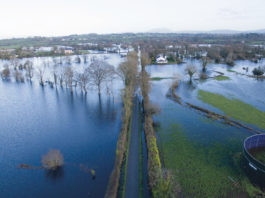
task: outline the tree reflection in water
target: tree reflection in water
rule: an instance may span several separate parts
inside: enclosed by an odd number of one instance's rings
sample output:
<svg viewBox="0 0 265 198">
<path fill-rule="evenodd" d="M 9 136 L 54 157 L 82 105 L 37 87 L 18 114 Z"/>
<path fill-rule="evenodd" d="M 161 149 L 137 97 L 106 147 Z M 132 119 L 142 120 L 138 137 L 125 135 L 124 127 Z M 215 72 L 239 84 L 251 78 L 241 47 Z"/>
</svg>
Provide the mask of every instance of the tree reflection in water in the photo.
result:
<svg viewBox="0 0 265 198">
<path fill-rule="evenodd" d="M 64 171 L 63 167 L 59 167 L 55 170 L 45 170 L 45 172 L 46 178 L 50 179 L 56 181 L 54 180 L 62 179 L 64 176 Z"/>
</svg>

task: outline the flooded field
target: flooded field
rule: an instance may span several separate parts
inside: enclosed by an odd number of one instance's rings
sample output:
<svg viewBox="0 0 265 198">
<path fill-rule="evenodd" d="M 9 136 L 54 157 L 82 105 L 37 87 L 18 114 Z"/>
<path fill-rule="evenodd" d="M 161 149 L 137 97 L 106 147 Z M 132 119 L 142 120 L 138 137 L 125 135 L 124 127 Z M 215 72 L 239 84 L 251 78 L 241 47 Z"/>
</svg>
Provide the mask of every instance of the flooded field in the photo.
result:
<svg viewBox="0 0 265 198">
<path fill-rule="evenodd" d="M 147 71 L 153 79 L 151 90 L 149 94 L 151 102 L 160 106 L 161 110 L 161 114 L 154 116 L 155 127 L 159 143 L 160 154 L 164 167 L 172 172 L 180 186 L 182 195 L 186 197 L 252 197 L 260 193 L 260 189 L 253 186 L 249 181 L 241 167 L 241 161 L 242 145 L 245 138 L 253 134 L 253 132 L 245 128 L 237 127 L 227 124 L 222 121 L 207 117 L 201 112 L 178 103 L 170 98 L 166 97 L 172 84 L 176 80 L 171 77 L 181 79 L 174 93 L 180 97 L 182 102 L 189 103 L 222 115 L 227 116 L 247 126 L 259 131 L 264 132 L 265 108 L 264 97 L 265 99 L 265 81 L 259 80 L 231 72 L 232 70 L 244 73 L 243 67 L 249 66 L 249 71 L 263 63 L 253 64 L 247 61 L 243 62 L 239 60 L 233 68 L 225 65 L 208 64 L 206 74 L 212 78 L 200 80 L 198 74 L 194 75 L 192 83 L 189 83 L 188 77 L 185 73 L 186 65 L 191 63 L 197 67 L 198 73 L 201 72 L 201 62 L 186 60 L 187 64 L 175 65 L 151 65 L 146 67 Z M 253 119 L 249 116 L 244 114 L 259 115 Z"/>
<path fill-rule="evenodd" d="M 39 79 L 36 68 L 42 65 L 44 61 L 49 62 L 50 66 L 46 68 L 45 75 L 45 81 L 52 80 L 52 67 L 51 58 L 36 58 L 31 59 L 33 63 L 35 73 L 31 83 L 27 80 L 23 83 L 15 82 L 14 78 L 7 80 L 0 81 L 0 176 L 0 197 L 6 198 L 21 197 L 21 198 L 36 197 L 42 198 L 53 197 L 104 197 L 109 177 L 113 167 L 114 161 L 116 144 L 120 130 L 121 124 L 121 110 L 122 104 L 120 93 L 122 86 L 121 80 L 117 78 L 108 87 L 105 84 L 102 88 L 102 93 L 100 98 L 96 88 L 92 86 L 88 88 L 87 94 L 82 93 L 79 87 L 73 89 L 72 95 L 69 89 L 58 85 L 57 89 L 50 86 L 47 81 L 43 87 L 39 85 Z M 51 149 L 59 149 L 64 157 L 64 164 L 62 168 L 55 172 L 46 171 L 42 168 L 41 159 Z M 123 60 L 117 55 L 105 55 L 105 57 L 100 57 L 116 67 Z M 72 67 L 76 70 L 82 70 L 89 64 L 81 63 L 72 63 Z M 66 67 L 65 62 L 59 67 Z M 111 95 L 107 90 L 112 88 Z M 3 61 L 0 66 L 7 62 Z"/>
</svg>

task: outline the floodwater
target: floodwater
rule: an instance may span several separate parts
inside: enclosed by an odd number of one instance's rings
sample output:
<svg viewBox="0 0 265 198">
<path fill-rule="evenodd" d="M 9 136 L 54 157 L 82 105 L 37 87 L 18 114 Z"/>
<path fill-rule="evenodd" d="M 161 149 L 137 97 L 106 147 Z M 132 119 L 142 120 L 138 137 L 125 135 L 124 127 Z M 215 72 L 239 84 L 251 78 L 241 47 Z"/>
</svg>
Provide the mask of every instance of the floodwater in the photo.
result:
<svg viewBox="0 0 265 198">
<path fill-rule="evenodd" d="M 265 65 L 265 58 L 258 63 L 253 63 L 249 61 L 236 61 L 236 65 L 233 67 L 221 64 L 207 64 L 207 75 L 211 77 L 218 76 L 221 71 L 224 75 L 230 78 L 230 80 L 218 81 L 214 79 L 210 79 L 206 81 L 194 80 L 191 86 L 188 82 L 188 75 L 185 74 L 185 69 L 187 64 L 192 64 L 197 67 L 197 71 L 201 71 L 201 62 L 196 60 L 184 60 L 188 63 L 177 65 L 165 65 L 161 66 L 153 65 L 147 67 L 146 69 L 149 74 L 153 77 L 176 77 L 182 80 L 176 92 L 179 95 L 186 101 L 203 107 L 212 108 L 207 105 L 203 104 L 201 101 L 197 100 L 197 93 L 199 89 L 212 92 L 223 95 L 226 97 L 231 98 L 239 99 L 244 102 L 250 104 L 255 107 L 262 111 L 265 111 L 265 104 L 264 100 L 265 96 L 265 80 L 253 78 L 237 74 L 234 72 L 229 72 L 229 69 L 238 72 L 246 74 L 251 74 L 252 70 L 256 67 L 261 65 Z M 173 80 L 164 80 L 161 82 L 153 82 L 153 84 L 157 84 L 165 87 L 165 91 L 167 91 Z M 198 79 L 199 77 L 198 73 L 192 78 Z M 250 69 L 246 72 L 243 68 L 247 67 Z M 218 111 L 217 109 L 214 110 Z"/>
<path fill-rule="evenodd" d="M 182 190 L 183 195 L 189 197 L 217 197 L 221 196 L 220 192 L 225 194 L 231 192 L 235 183 L 246 177 L 235 163 L 242 150 L 242 144 L 245 138 L 253 134 L 253 133 L 245 129 L 239 128 L 224 124 L 222 122 L 209 119 L 198 112 L 192 109 L 182 106 L 166 97 L 170 86 L 175 81 L 171 79 L 166 79 L 151 82 L 151 90 L 149 94 L 151 102 L 160 106 L 161 110 L 161 114 L 153 116 L 157 127 L 155 129 L 157 133 L 161 158 L 165 168 L 168 168 L 176 174 Z M 222 111 L 197 99 L 197 94 L 199 89 L 216 93 L 221 94 L 229 98 L 236 98 L 253 106 L 262 111 L 265 111 L 265 105 L 264 101 L 265 95 L 265 81 L 261 81 L 254 78 L 238 75 L 234 72 L 226 71 L 232 69 L 241 72 L 245 71 L 240 67 L 248 65 L 251 72 L 253 68 L 264 63 L 264 59 L 260 64 L 248 64 L 249 60 L 244 62 L 240 61 L 236 62 L 236 66 L 232 68 L 225 65 L 209 64 L 207 68 L 207 74 L 212 77 L 218 75 L 217 71 L 222 72 L 231 79 L 224 81 L 218 81 L 212 78 L 205 81 L 196 80 L 190 85 L 184 71 L 187 64 L 192 63 L 201 71 L 200 61 L 196 61 L 186 60 L 187 63 L 179 65 L 151 65 L 146 67 L 146 71 L 153 77 L 177 77 L 182 79 L 180 86 L 176 89 L 176 93 L 185 101 L 205 108 L 223 115 Z M 178 139 L 184 140 L 183 145 Z M 199 77 L 195 74 L 194 79 Z"/>
<path fill-rule="evenodd" d="M 52 88 L 47 84 L 43 87 L 40 86 L 35 75 L 33 82 L 17 83 L 13 80 L 9 81 L 0 81 L 0 198 L 13 198 L 17 197 L 24 198 L 56 198 L 61 197 L 68 198 L 103 197 L 107 187 L 109 177 L 113 167 L 114 163 L 116 144 L 120 130 L 121 124 L 121 109 L 122 103 L 120 95 L 122 84 L 118 78 L 114 80 L 112 85 L 113 93 L 108 95 L 105 88 L 99 98 L 96 89 L 92 87 L 88 91 L 87 95 L 82 94 L 78 87 L 71 95 L 69 90 L 58 86 L 58 89 Z M 21 164 L 26 164 L 36 167 L 41 166 L 41 157 L 51 149 L 59 149 L 63 155 L 64 159 L 64 166 L 58 171 L 53 173 L 45 171 L 44 169 L 27 169 L 17 168 Z M 115 67 L 123 60 L 117 55 L 107 55 L 103 58 Z M 49 60 L 52 58 L 34 58 L 33 61 L 36 66 L 43 61 Z M 86 67 L 83 63 L 73 65 L 76 69 Z M 95 170 L 96 176 L 94 179 L 90 173 L 92 169 Z M 47 69 L 46 79 L 50 77 L 49 68 Z"/>
</svg>

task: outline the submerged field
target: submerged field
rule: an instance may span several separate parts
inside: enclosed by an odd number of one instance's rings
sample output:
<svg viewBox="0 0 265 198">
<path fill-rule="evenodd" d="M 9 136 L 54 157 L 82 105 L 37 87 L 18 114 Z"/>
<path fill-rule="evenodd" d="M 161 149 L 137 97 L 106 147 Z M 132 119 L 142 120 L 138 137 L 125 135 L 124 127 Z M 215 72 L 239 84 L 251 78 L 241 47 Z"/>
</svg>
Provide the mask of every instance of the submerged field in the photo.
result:
<svg viewBox="0 0 265 198">
<path fill-rule="evenodd" d="M 215 120 L 207 118 L 198 112 L 189 108 L 182 106 L 166 97 L 169 87 L 175 81 L 168 79 L 162 79 L 158 81 L 152 81 L 152 89 L 149 95 L 152 102 L 160 106 L 162 113 L 153 117 L 157 127 L 155 128 L 158 138 L 161 159 L 164 167 L 170 170 L 174 173 L 176 181 L 180 184 L 181 192 L 184 197 L 256 197 L 262 193 L 260 189 L 253 186 L 248 179 L 241 167 L 241 162 L 242 144 L 245 138 L 253 134 L 251 131 L 241 128 L 234 127 Z M 175 91 L 183 100 L 221 114 L 227 115 L 239 120 L 243 123 L 258 128 L 264 129 L 264 111 L 262 111 L 264 105 L 259 101 L 265 94 L 258 92 L 259 88 L 264 86 L 264 82 L 251 79 L 245 79 L 233 73 L 228 73 L 224 65 L 212 65 L 208 67 L 209 75 L 216 75 L 210 71 L 217 70 L 224 73 L 229 79 L 223 77 L 221 81 L 210 79 L 203 81 L 195 81 L 190 85 L 184 73 L 185 65 L 170 65 L 163 67 L 159 66 L 148 66 L 146 69 L 152 77 L 170 77 L 170 74 L 178 73 L 183 78 L 178 87 Z M 246 99 L 244 95 L 257 91 L 256 96 L 252 95 Z M 247 86 L 245 92 L 241 91 L 242 84 Z M 256 86 L 256 90 L 252 89 Z"/>
</svg>

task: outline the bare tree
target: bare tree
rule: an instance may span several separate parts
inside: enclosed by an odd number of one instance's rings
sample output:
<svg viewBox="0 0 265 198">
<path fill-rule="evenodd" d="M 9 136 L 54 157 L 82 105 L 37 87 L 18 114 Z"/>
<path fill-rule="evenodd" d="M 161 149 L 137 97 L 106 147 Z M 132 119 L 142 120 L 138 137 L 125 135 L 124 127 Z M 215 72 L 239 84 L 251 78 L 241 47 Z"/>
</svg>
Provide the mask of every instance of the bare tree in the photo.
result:
<svg viewBox="0 0 265 198">
<path fill-rule="evenodd" d="M 30 82 L 32 78 L 34 73 L 33 70 L 33 63 L 31 61 L 27 60 L 25 64 L 24 65 L 24 66 L 26 70 L 26 74 L 27 76 L 30 80 Z"/>
<path fill-rule="evenodd" d="M 206 67 L 208 63 L 208 61 L 206 57 L 203 57 L 202 60 L 202 71 L 205 72 L 206 71 Z"/>
<path fill-rule="evenodd" d="M 91 63 L 91 64 L 87 69 L 87 70 L 89 74 L 90 80 L 91 78 L 91 83 L 97 86 L 99 95 L 101 93 L 101 89 L 102 83 L 106 81 L 111 79 L 111 78 L 114 74 L 115 69 L 114 68 L 114 67 L 104 61 L 99 60 L 95 60 L 95 61 Z"/>
<path fill-rule="evenodd" d="M 10 71 L 9 66 L 10 65 L 6 64 L 4 66 L 3 72 L 2 70 L 1 75 L 2 79 L 8 80 L 10 77 Z"/>
<path fill-rule="evenodd" d="M 61 87 L 63 87 L 64 75 L 64 71 L 62 67 L 60 65 L 60 68 L 58 68 L 58 77 L 60 84 Z"/>
<path fill-rule="evenodd" d="M 66 86 L 70 88 L 71 92 L 73 92 L 73 81 L 74 73 L 71 67 L 69 66 L 67 67 L 65 67 L 64 72 L 64 78 Z"/>
<path fill-rule="evenodd" d="M 233 56 L 234 56 L 233 52 L 229 52 L 229 53 L 226 58 L 226 64 L 230 66 L 234 66 L 235 64 L 233 60 Z"/>
<path fill-rule="evenodd" d="M 86 65 L 87 62 L 87 55 L 85 53 L 83 56 L 83 60 Z"/>
<path fill-rule="evenodd" d="M 135 78 L 137 74 L 137 66 L 138 64 L 136 51 L 132 53 L 128 54 L 127 59 L 126 61 L 120 64 L 118 68 L 117 73 L 121 78 L 124 82 L 126 86 L 127 85 L 129 84 L 131 80 L 135 80 L 132 78 Z"/>
<path fill-rule="evenodd" d="M 83 90 L 86 94 L 87 92 L 87 86 L 89 82 L 89 72 L 87 67 L 83 72 L 77 75 L 77 81 L 79 82 L 82 92 Z"/>
<path fill-rule="evenodd" d="M 61 53 L 60 52 L 59 64 L 62 65 L 63 64 L 63 60 L 62 59 Z"/>
<path fill-rule="evenodd" d="M 38 72 L 40 80 L 40 85 L 43 86 L 44 86 L 44 80 L 43 79 L 45 71 L 45 67 L 43 66 L 44 67 L 41 66 L 39 67 L 38 68 Z"/>
<path fill-rule="evenodd" d="M 64 57 L 66 64 L 71 65 L 72 63 L 71 57 L 69 56 L 65 56 L 65 59 Z"/>
<path fill-rule="evenodd" d="M 75 59 L 75 62 L 79 64 L 81 63 L 81 59 L 78 55 Z"/>
<path fill-rule="evenodd" d="M 18 70 L 17 69 L 19 65 L 19 60 L 14 56 L 12 56 L 10 60 L 10 64 L 14 67 L 14 70 Z"/>
<path fill-rule="evenodd" d="M 127 62 L 122 62 L 119 66 L 117 70 L 117 73 L 119 77 L 123 80 L 124 84 L 126 84 L 127 75 L 129 74 L 129 68 L 127 64 Z"/>
<path fill-rule="evenodd" d="M 53 64 L 54 65 L 58 65 L 59 64 L 59 60 L 55 57 L 54 56 L 52 60 Z"/>
<path fill-rule="evenodd" d="M 192 76 L 197 72 L 197 68 L 193 65 L 187 65 L 185 71 L 189 76 L 190 78 L 190 84 L 192 81 Z"/>
<path fill-rule="evenodd" d="M 54 83 L 57 89 L 57 87 L 58 81 L 57 83 L 58 79 L 58 67 L 59 63 L 58 58 L 57 60 L 54 56 L 53 61 L 53 65 L 52 72 L 54 80 Z"/>
<path fill-rule="evenodd" d="M 57 89 L 57 85 L 58 73 L 58 66 L 59 65 L 55 64 L 53 66 L 52 74 L 53 72 L 54 83 Z"/>
<path fill-rule="evenodd" d="M 14 75 L 16 81 L 19 82 L 24 82 L 24 77 L 22 73 L 23 72 L 21 72 L 17 70 L 15 70 Z"/>
<path fill-rule="evenodd" d="M 142 52 L 141 55 L 141 64 L 143 68 L 147 65 L 151 63 L 151 61 L 148 54 L 146 52 Z"/>
</svg>

